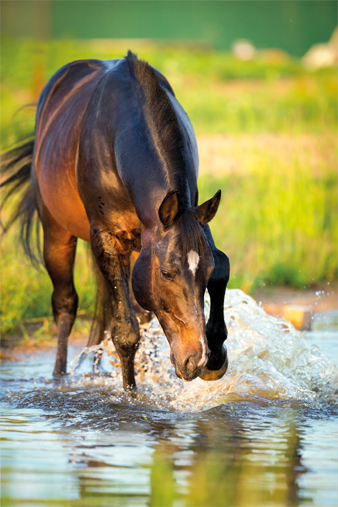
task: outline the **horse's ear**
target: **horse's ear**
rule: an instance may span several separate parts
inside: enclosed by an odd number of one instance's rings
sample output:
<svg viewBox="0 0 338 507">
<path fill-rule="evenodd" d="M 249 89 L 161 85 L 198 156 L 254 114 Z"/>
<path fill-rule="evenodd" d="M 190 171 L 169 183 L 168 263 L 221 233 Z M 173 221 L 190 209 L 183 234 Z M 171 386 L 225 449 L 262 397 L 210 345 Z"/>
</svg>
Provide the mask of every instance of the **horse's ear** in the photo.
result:
<svg viewBox="0 0 338 507">
<path fill-rule="evenodd" d="M 217 212 L 221 197 L 221 190 L 219 190 L 214 197 L 195 208 L 196 213 L 198 221 L 204 226 L 206 224 L 211 221 Z"/>
<path fill-rule="evenodd" d="M 159 208 L 159 217 L 161 221 L 165 228 L 168 228 L 172 226 L 179 212 L 179 195 L 178 191 L 172 191 L 167 194 Z"/>
</svg>

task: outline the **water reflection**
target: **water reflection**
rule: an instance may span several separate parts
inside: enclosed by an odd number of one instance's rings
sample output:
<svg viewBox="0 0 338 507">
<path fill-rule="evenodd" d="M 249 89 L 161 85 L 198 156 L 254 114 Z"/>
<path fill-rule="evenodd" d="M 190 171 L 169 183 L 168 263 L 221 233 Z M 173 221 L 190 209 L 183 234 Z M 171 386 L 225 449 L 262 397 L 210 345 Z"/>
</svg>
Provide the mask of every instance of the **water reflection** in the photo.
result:
<svg viewBox="0 0 338 507">
<path fill-rule="evenodd" d="M 6 361 L 2 366 L 2 412 L 1 423 L 2 445 L 2 505 L 137 506 L 169 507 L 256 506 L 337 505 L 337 422 L 338 408 L 335 391 L 336 368 L 313 344 L 305 343 L 303 334 L 282 327 L 280 322 L 264 315 L 257 320 L 261 311 L 249 301 L 244 303 L 236 293 L 238 304 L 226 310 L 229 319 L 234 316 L 230 329 L 232 363 L 227 378 L 213 384 L 196 381 L 186 385 L 173 376 L 159 335 L 154 332 L 156 343 L 149 338 L 139 356 L 139 376 L 143 375 L 138 394 L 131 396 L 121 389 L 119 372 L 96 375 L 84 370 L 58 381 L 52 380 L 53 355 L 45 354 L 35 355 L 19 363 Z M 331 353 L 329 341 L 320 333 L 312 336 L 312 343 L 318 345 L 323 338 Z M 152 353 L 150 361 L 146 353 L 148 344 Z"/>
<path fill-rule="evenodd" d="M 4 506 L 6 498 L 11 505 L 24 501 L 26 505 L 36 505 L 40 502 L 50 506 L 67 500 L 67 505 L 80 505 L 80 499 L 87 505 L 117 505 L 184 506 L 325 505 L 335 505 L 336 456 L 330 450 L 337 435 L 334 418 L 338 415 L 331 410 L 325 415 L 298 407 L 266 407 L 243 402 L 230 407 L 224 406 L 194 416 L 146 410 L 141 414 L 134 408 L 110 408 L 107 412 L 108 419 L 114 409 L 120 411 L 111 430 L 98 430 L 95 423 L 86 417 L 88 413 L 76 405 L 82 421 L 79 425 L 71 415 L 63 415 L 65 421 L 36 409 L 25 410 L 9 409 L 2 423 L 2 487 Z M 83 423 L 87 419 L 87 428 Z"/>
<path fill-rule="evenodd" d="M 299 475 L 306 472 L 301 462 L 301 440 L 292 414 L 282 413 L 276 419 L 273 426 L 266 421 L 267 428 L 259 429 L 251 425 L 249 430 L 240 419 L 235 425 L 233 418 L 222 428 L 222 432 L 212 424 L 195 424 L 193 431 L 189 430 L 189 435 L 193 437 L 194 442 L 189 445 L 176 445 L 164 440 L 157 443 L 151 470 L 151 496 L 150 505 L 174 505 L 178 499 L 182 505 L 201 506 L 213 505 L 217 506 L 230 505 L 242 506 L 253 505 L 297 505 L 299 500 L 299 488 L 297 480 Z M 163 477 L 167 478 L 166 487 L 162 488 Z"/>
</svg>

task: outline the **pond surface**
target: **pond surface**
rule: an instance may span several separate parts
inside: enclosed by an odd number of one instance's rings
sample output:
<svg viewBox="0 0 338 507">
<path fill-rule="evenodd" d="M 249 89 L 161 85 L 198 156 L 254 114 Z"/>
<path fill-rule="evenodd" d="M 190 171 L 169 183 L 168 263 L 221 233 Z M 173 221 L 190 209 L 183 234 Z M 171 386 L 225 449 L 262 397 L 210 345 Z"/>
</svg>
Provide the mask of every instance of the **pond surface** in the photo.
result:
<svg viewBox="0 0 338 507">
<path fill-rule="evenodd" d="M 204 506 L 336 506 L 338 502 L 337 487 L 338 414 L 337 333 L 331 327 L 304 335 L 283 321 L 269 316 L 250 298 L 239 290 L 228 290 L 225 306 L 225 315 L 229 330 L 228 343 L 229 369 L 224 378 L 216 382 L 205 382 L 199 379 L 186 383 L 176 378 L 169 360 L 169 348 L 156 320 L 145 328 L 136 363 L 138 394 L 123 393 L 117 357 L 111 344 L 80 351 L 71 346 L 72 373 L 60 381 L 52 380 L 54 356 L 47 352 L 35 354 L 20 362 L 5 361 L 2 365 L 2 414 L 1 418 L 2 506 L 112 506 L 116 505 L 165 507 Z"/>
</svg>

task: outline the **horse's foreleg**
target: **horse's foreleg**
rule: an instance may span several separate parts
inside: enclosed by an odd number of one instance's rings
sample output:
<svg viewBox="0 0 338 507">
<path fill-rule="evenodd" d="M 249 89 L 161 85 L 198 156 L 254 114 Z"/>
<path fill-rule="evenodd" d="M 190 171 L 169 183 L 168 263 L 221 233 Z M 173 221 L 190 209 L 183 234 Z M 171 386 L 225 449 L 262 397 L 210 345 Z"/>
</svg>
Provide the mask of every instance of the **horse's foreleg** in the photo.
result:
<svg viewBox="0 0 338 507">
<path fill-rule="evenodd" d="M 224 342 L 227 338 L 227 330 L 224 318 L 224 301 L 226 288 L 229 278 L 230 266 L 228 257 L 222 252 L 216 248 L 210 231 L 209 226 L 205 226 L 205 233 L 213 254 L 215 266 L 208 282 L 207 287 L 210 297 L 210 314 L 206 329 L 206 334 L 209 348 L 211 352 L 208 362 L 205 369 L 205 373 L 200 377 L 206 380 L 214 380 L 223 376 L 227 368 L 227 351 Z"/>
<path fill-rule="evenodd" d="M 76 238 L 69 233 L 53 220 L 51 216 L 46 216 L 47 212 L 45 211 L 42 220 L 44 231 L 44 255 L 45 265 L 53 284 L 54 289 L 52 299 L 53 315 L 58 328 L 58 336 L 57 355 L 53 374 L 58 375 L 66 373 L 68 340 L 76 315 L 78 302 L 78 297 L 74 287 L 73 276 L 73 271 L 76 247 Z"/>
<path fill-rule="evenodd" d="M 140 337 L 138 321 L 133 310 L 129 297 L 129 262 L 131 250 L 131 246 L 122 245 L 109 231 L 96 224 L 91 224 L 91 241 L 95 257 L 98 265 L 109 285 L 113 319 L 112 328 L 112 338 L 115 346 L 120 358 L 122 368 L 123 384 L 125 389 L 136 387 L 134 371 L 134 360 Z"/>
</svg>

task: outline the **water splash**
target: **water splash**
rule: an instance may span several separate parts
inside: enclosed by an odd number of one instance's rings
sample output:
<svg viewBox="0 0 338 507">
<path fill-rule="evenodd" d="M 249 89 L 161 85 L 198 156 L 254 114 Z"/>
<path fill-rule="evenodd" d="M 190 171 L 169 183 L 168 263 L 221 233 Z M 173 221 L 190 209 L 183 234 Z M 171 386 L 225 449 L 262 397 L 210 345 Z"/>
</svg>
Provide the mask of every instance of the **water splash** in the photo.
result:
<svg viewBox="0 0 338 507">
<path fill-rule="evenodd" d="M 142 338 L 135 362 L 136 377 L 138 392 L 132 403 L 144 403 L 175 410 L 199 411 L 240 400 L 266 402 L 294 403 L 298 401 L 304 403 L 337 403 L 338 385 L 338 370 L 334 363 L 323 354 L 318 347 L 307 343 L 305 334 L 296 330 L 291 323 L 268 315 L 264 311 L 255 301 L 240 290 L 228 290 L 225 300 L 224 312 L 229 334 L 227 342 L 229 365 L 226 375 L 220 380 L 213 382 L 206 382 L 198 378 L 191 382 L 187 383 L 177 378 L 169 358 L 169 345 L 156 318 L 142 328 Z M 72 382 L 80 386 L 86 384 L 109 387 L 112 401 L 126 397 L 123 390 L 118 356 L 111 341 L 106 339 L 102 344 L 84 349 L 73 361 L 71 366 Z M 209 309 L 209 301 L 206 297 L 205 312 L 207 316 Z M 100 375 L 88 375 L 89 372 Z"/>
</svg>

